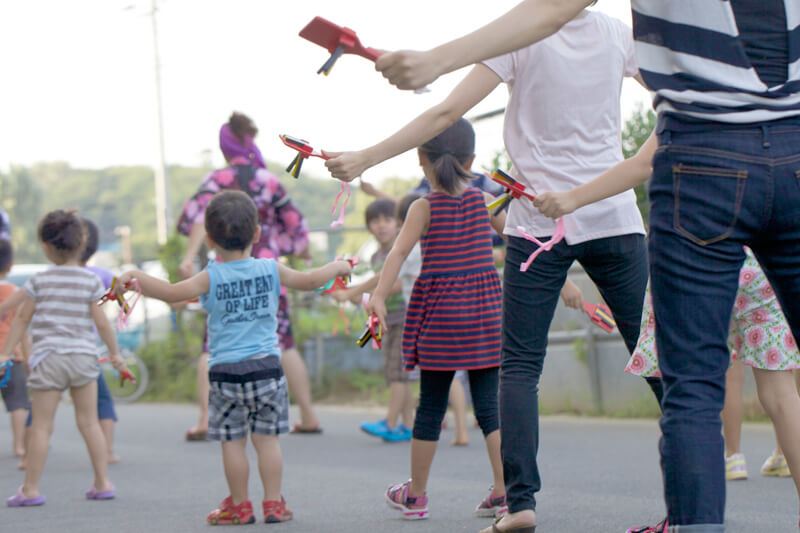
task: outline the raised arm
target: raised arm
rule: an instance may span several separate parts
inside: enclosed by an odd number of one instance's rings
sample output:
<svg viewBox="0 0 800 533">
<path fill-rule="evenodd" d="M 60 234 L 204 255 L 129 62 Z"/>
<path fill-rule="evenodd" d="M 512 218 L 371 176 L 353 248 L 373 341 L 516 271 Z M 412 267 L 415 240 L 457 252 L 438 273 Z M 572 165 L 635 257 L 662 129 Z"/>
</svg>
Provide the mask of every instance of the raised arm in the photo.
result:
<svg viewBox="0 0 800 533">
<path fill-rule="evenodd" d="M 306 272 L 297 271 L 277 262 L 279 276 L 281 284 L 289 288 L 298 290 L 309 291 L 322 286 L 332 279 L 341 276 L 349 275 L 352 271 L 352 267 L 348 261 L 339 260 L 327 264 L 322 267 Z"/>
<path fill-rule="evenodd" d="M 208 274 L 205 270 L 186 280 L 173 284 L 146 274 L 139 270 L 131 270 L 118 277 L 115 292 L 121 295 L 130 289 L 126 287 L 133 279 L 137 280 L 144 296 L 156 298 L 169 303 L 191 300 L 209 292 L 210 283 Z"/>
<path fill-rule="evenodd" d="M 436 80 L 439 76 L 465 66 L 519 49 L 539 41 L 556 32 L 584 8 L 591 4 L 593 0 L 525 0 L 497 19 L 471 33 L 425 52 L 401 51 L 386 53 L 377 59 L 376 68 L 391 83 L 401 89 L 418 89 Z"/>
<path fill-rule="evenodd" d="M 572 212 L 579 208 L 626 191 L 648 180 L 652 170 L 652 160 L 658 145 L 657 138 L 653 132 L 637 153 L 632 157 L 616 165 L 593 180 L 566 192 L 544 192 L 539 194 L 533 202 L 534 206 L 544 215 L 552 218 L 556 218 Z"/>
<path fill-rule="evenodd" d="M 386 328 L 386 312 L 385 301 L 395 288 L 398 280 L 399 271 L 411 250 L 428 228 L 430 219 L 430 204 L 426 199 L 422 198 L 412 203 L 400 232 L 380 272 L 380 278 L 367 307 L 367 313 L 376 313 L 383 327 Z"/>
<path fill-rule="evenodd" d="M 366 169 L 423 144 L 445 130 L 459 119 L 470 109 L 488 95 L 501 81 L 497 74 L 484 65 L 476 65 L 460 84 L 456 87 L 444 101 L 424 112 L 390 137 L 371 147 L 361 151 L 340 153 L 326 152 L 334 157 L 324 163 L 334 178 L 349 182 L 362 174 Z"/>
</svg>

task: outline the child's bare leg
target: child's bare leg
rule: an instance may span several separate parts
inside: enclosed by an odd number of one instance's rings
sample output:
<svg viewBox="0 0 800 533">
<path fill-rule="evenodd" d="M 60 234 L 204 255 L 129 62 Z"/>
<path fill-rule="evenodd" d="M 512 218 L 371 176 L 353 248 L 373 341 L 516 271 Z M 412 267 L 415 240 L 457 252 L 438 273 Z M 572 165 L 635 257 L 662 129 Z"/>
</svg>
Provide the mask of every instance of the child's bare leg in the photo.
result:
<svg viewBox="0 0 800 533">
<path fill-rule="evenodd" d="M 402 423 L 408 428 L 412 428 L 414 419 L 414 398 L 410 383 L 406 381 L 405 386 L 405 401 L 402 409 L 401 416 Z"/>
<path fill-rule="evenodd" d="M 485 437 L 487 451 L 491 465 L 493 477 L 493 487 L 492 494 L 496 496 L 505 494 L 505 488 L 503 472 L 503 468 L 501 454 L 501 438 L 500 431 L 496 430 Z"/>
<path fill-rule="evenodd" d="M 197 424 L 189 430 L 190 434 L 207 432 L 208 428 L 209 416 L 208 408 L 210 384 L 208 374 L 208 353 L 203 353 L 198 361 L 197 376 L 197 390 L 199 411 L 199 415 Z"/>
<path fill-rule="evenodd" d="M 307 368 L 297 349 L 293 347 L 282 351 L 281 364 L 288 383 L 288 387 L 292 397 L 299 407 L 301 420 L 300 425 L 303 429 L 314 429 L 319 427 L 319 421 L 313 410 L 311 388 Z"/>
<path fill-rule="evenodd" d="M 264 492 L 264 501 L 281 501 L 282 461 L 282 455 L 278 437 L 274 436 L 261 435 L 253 433 L 251 439 L 257 452 L 259 472 L 263 486 Z"/>
<path fill-rule="evenodd" d="M 23 493 L 26 498 L 34 498 L 40 495 L 39 490 L 39 484 L 49 449 L 49 441 L 52 430 L 54 417 L 61 397 L 61 391 L 55 390 L 39 390 L 33 389 L 31 393 L 32 409 L 33 416 L 31 425 L 28 431 L 29 438 L 27 443 L 25 460 L 27 464 Z"/>
<path fill-rule="evenodd" d="M 107 443 L 99 422 L 97 410 L 97 380 L 80 387 L 71 387 L 70 392 L 74 407 L 77 426 L 85 441 L 94 471 L 94 488 L 99 492 L 111 490 L 112 486 L 108 477 L 108 464 Z M 36 415 L 34 414 L 33 421 L 35 425 Z"/>
<path fill-rule="evenodd" d="M 759 399 L 765 410 L 772 420 L 779 443 L 783 444 L 783 453 L 786 459 L 799 495 L 800 497 L 800 398 L 791 371 L 774 371 L 754 369 L 754 375 L 756 382 Z"/>
<path fill-rule="evenodd" d="M 10 413 L 10 417 L 12 429 L 12 438 L 14 453 L 16 457 L 22 457 L 25 452 L 25 424 L 27 417 L 27 409 L 16 409 Z"/>
<path fill-rule="evenodd" d="M 452 382 L 449 394 L 449 402 L 454 414 L 455 422 L 455 436 L 451 444 L 455 446 L 468 444 L 468 435 L 466 417 L 467 419 L 467 410 L 465 390 L 459 378 L 455 377 Z"/>
<path fill-rule="evenodd" d="M 233 505 L 236 506 L 249 499 L 248 494 L 249 464 L 246 453 L 246 438 L 236 440 L 222 442 L 222 452 L 224 469 Z"/>
<path fill-rule="evenodd" d="M 724 406 L 721 414 L 725 444 L 725 456 L 729 457 L 740 452 L 741 429 L 743 418 L 743 395 L 744 373 L 744 365 L 737 360 L 734 360 L 726 373 L 726 392 Z"/>
<path fill-rule="evenodd" d="M 438 442 L 436 441 L 429 441 L 412 438 L 411 445 L 411 482 L 409 490 L 410 494 L 416 496 L 421 496 L 425 493 L 430 470 Z"/>
<path fill-rule="evenodd" d="M 410 390 L 409 386 L 407 382 L 391 382 L 389 388 L 390 392 L 386 418 L 387 424 L 390 428 L 394 429 L 397 425 L 401 412 L 405 407 Z"/>
<path fill-rule="evenodd" d="M 107 451 L 108 463 L 111 464 L 118 463 L 121 459 L 116 455 L 113 450 L 115 424 L 114 419 L 108 418 L 106 419 L 100 419 L 99 421 L 107 447 Z"/>
</svg>

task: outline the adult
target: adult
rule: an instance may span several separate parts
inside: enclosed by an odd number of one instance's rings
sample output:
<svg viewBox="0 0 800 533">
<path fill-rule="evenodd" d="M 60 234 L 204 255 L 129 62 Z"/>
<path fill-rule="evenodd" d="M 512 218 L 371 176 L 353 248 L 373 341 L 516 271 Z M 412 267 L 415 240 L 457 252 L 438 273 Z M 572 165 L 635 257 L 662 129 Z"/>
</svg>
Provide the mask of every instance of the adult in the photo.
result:
<svg viewBox="0 0 800 533">
<path fill-rule="evenodd" d="M 178 225 L 178 231 L 189 238 L 184 257 L 179 267 L 179 274 L 185 278 L 194 274 L 194 260 L 201 248 L 205 237 L 204 218 L 205 208 L 216 193 L 225 190 L 240 190 L 248 194 L 256 204 L 261 225 L 261 238 L 253 247 L 252 255 L 257 258 L 277 258 L 283 255 L 306 256 L 308 245 L 307 224 L 302 214 L 294 205 L 278 178 L 267 170 L 261 154 L 253 139 L 259 132 L 252 120 L 242 113 L 234 112 L 228 121 L 221 127 L 219 136 L 220 148 L 229 166 L 212 172 L 203 181 L 196 194 L 185 203 Z M 282 364 L 292 394 L 300 409 L 301 421 L 293 426 L 293 433 L 320 433 L 321 429 L 312 406 L 311 389 L 306 366 L 295 345 L 291 329 L 287 292 L 282 287 L 278 313 L 278 331 L 282 353 Z M 197 378 L 200 413 L 197 425 L 187 431 L 187 440 L 205 439 L 208 425 L 208 403 L 209 385 L 207 361 L 208 353 L 204 353 L 199 362 Z"/>
<path fill-rule="evenodd" d="M 800 117 L 800 10 L 796 1 L 732 0 L 728 2 L 695 2 L 652 0 L 632 0 L 634 28 L 640 69 L 658 112 L 658 149 L 652 163 L 650 264 L 654 311 L 659 326 L 657 336 L 664 387 L 660 451 L 670 532 L 724 532 L 724 447 L 719 427 L 729 356 L 725 340 L 746 244 L 752 249 L 776 293 L 796 339 L 800 331 Z M 426 52 L 400 52 L 381 56 L 376 66 L 394 84 L 408 89 L 422 87 L 447 71 L 522 47 L 550 35 L 574 13 L 588 4 L 589 0 L 526 0 L 498 19 L 468 35 Z M 800 439 L 800 435 L 778 435 L 779 441 Z"/>
<path fill-rule="evenodd" d="M 502 55 L 475 66 L 462 83 L 440 104 L 422 114 L 392 138 L 362 152 L 347 153 L 326 162 L 335 177 L 357 175 L 364 164 L 371 165 L 423 138 L 427 139 L 478 103 L 503 81 L 511 89 L 504 127 L 505 146 L 513 163 L 512 175 L 530 190 L 568 190 L 591 179 L 623 160 L 620 137 L 620 92 L 623 78 L 637 76 L 631 29 L 617 20 L 597 12 L 583 11 L 551 38 L 513 53 Z M 538 247 L 524 237 L 531 234 L 543 242 L 552 238 L 555 228 L 552 220 L 540 214 L 526 198 L 511 202 L 504 232 L 508 237 L 503 296 L 503 338 L 500 393 L 501 428 L 504 472 L 510 514 L 504 525 L 524 531 L 535 526 L 535 493 L 542 487 L 536 457 L 538 446 L 538 385 L 546 352 L 548 331 L 571 264 L 578 260 L 611 308 L 629 352 L 636 348 L 647 276 L 647 261 L 643 222 L 631 191 L 594 204 L 563 219 L 567 236 L 547 253 L 539 255 L 524 273 L 519 268 Z M 660 393 L 660 380 L 649 380 L 657 397 Z"/>
</svg>

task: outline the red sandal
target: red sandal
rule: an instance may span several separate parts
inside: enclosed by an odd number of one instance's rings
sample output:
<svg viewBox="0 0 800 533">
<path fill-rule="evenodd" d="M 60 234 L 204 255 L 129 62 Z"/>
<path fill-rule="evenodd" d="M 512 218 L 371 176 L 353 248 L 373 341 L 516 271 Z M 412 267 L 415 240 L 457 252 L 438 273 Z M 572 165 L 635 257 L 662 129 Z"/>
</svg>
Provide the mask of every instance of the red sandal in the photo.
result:
<svg viewBox="0 0 800 533">
<path fill-rule="evenodd" d="M 262 504 L 264 515 L 264 519 L 265 523 L 278 523 L 292 520 L 293 516 L 293 512 L 287 507 L 284 497 L 282 495 L 280 501 L 263 501 Z"/>
<path fill-rule="evenodd" d="M 252 505 L 251 501 L 245 501 L 235 507 L 232 503 L 232 499 L 229 495 L 220 503 L 219 508 L 211 512 L 207 517 L 207 523 L 214 525 L 230 525 L 251 524 L 255 522 Z"/>
</svg>

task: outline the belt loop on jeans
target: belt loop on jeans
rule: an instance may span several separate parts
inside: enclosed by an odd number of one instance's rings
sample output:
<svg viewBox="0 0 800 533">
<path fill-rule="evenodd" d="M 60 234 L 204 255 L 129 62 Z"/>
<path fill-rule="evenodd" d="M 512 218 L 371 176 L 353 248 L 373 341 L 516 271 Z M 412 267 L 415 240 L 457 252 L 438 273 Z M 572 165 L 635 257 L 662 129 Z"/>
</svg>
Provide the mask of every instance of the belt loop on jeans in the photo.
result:
<svg viewBox="0 0 800 533">
<path fill-rule="evenodd" d="M 762 147 L 766 149 L 770 147 L 771 145 L 768 126 L 763 124 L 759 127 L 761 127 L 762 135 Z"/>
<path fill-rule="evenodd" d="M 663 145 L 670 145 L 671 143 L 671 131 L 667 129 L 666 129 L 662 131 L 661 136 L 661 140 Z"/>
</svg>

